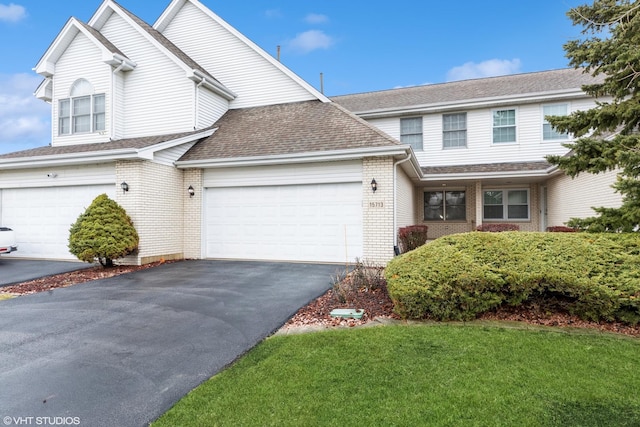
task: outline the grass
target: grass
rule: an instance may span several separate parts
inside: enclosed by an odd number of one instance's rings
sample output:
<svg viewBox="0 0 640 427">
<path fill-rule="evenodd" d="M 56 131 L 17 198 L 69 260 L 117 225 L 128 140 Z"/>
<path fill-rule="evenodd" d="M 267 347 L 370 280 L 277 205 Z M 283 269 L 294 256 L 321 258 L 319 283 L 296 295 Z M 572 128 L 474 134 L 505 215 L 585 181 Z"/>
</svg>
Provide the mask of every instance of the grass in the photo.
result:
<svg viewBox="0 0 640 427">
<path fill-rule="evenodd" d="M 198 387 L 155 422 L 152 426 L 340 426 L 344 425 L 445 426 L 638 426 L 640 420 L 640 340 L 606 334 L 561 332 L 553 329 L 527 330 L 497 327 L 441 324 L 433 326 L 395 326 L 273 337 L 260 344 L 231 367 Z"/>
</svg>

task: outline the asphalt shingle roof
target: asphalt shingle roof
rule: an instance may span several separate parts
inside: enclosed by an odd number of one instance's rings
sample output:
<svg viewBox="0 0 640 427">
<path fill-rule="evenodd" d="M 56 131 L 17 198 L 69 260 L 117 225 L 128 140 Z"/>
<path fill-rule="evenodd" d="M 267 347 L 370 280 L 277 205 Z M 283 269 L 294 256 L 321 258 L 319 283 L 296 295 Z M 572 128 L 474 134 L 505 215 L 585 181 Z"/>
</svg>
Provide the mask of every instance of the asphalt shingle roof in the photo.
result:
<svg viewBox="0 0 640 427">
<path fill-rule="evenodd" d="M 306 101 L 302 102 L 230 110 L 213 126 L 219 129 L 211 136 L 199 142 L 179 160 L 184 161 L 276 155 L 399 145 L 397 141 L 338 105 L 319 101 Z"/>
<path fill-rule="evenodd" d="M 384 109 L 405 108 L 416 106 L 424 106 L 498 97 L 504 97 L 575 89 L 579 89 L 586 84 L 591 84 L 598 81 L 588 74 L 583 73 L 581 69 L 561 69 L 548 71 L 459 81 L 364 93 L 339 96 L 330 98 L 354 113 L 359 113 Z"/>
<path fill-rule="evenodd" d="M 441 166 L 437 166 L 421 167 L 422 170 L 425 175 L 476 173 L 506 172 L 529 171 L 545 171 L 552 165 L 544 161 L 539 161 L 537 162 L 521 162 L 499 163 L 483 164 L 463 165 Z"/>
<path fill-rule="evenodd" d="M 0 155 L 0 160 L 5 159 L 11 159 L 29 157 L 35 157 L 72 154 L 80 153 L 101 152 L 111 150 L 134 149 L 139 149 L 149 147 L 164 142 L 170 141 L 203 132 L 203 129 L 195 131 L 161 135 L 115 140 L 102 143 L 92 143 L 61 146 L 46 146 L 4 154 Z"/>
</svg>

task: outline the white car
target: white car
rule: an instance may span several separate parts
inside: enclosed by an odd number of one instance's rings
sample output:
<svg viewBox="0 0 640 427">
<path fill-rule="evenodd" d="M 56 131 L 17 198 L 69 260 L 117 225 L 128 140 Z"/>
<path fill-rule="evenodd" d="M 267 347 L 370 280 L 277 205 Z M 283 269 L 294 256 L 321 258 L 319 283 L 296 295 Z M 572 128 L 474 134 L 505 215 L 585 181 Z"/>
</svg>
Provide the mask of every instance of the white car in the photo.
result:
<svg viewBox="0 0 640 427">
<path fill-rule="evenodd" d="M 0 227 L 0 254 L 7 254 L 18 250 L 15 236 L 15 232 L 10 228 L 6 227 Z"/>
</svg>

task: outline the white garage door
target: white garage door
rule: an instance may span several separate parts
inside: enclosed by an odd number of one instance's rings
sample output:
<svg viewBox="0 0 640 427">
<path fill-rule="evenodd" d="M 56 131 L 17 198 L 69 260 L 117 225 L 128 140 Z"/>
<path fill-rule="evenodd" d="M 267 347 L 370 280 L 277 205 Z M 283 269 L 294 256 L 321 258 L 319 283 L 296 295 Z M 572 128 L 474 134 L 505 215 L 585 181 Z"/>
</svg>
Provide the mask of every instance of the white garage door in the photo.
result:
<svg viewBox="0 0 640 427">
<path fill-rule="evenodd" d="M 115 191 L 115 185 L 106 185 L 79 186 L 63 187 L 7 189 L 1 190 L 0 217 L 2 225 L 10 227 L 15 230 L 19 250 L 11 255 L 18 257 L 61 259 L 76 259 L 67 249 L 70 226 L 98 195 L 105 193 L 113 198 Z"/>
<path fill-rule="evenodd" d="M 362 256 L 362 188 L 360 183 L 338 183 L 332 184 L 286 185 L 259 187 L 211 188 L 206 191 L 205 211 L 206 225 L 205 239 L 206 257 L 213 258 L 304 261 L 321 262 L 346 262 Z"/>
</svg>

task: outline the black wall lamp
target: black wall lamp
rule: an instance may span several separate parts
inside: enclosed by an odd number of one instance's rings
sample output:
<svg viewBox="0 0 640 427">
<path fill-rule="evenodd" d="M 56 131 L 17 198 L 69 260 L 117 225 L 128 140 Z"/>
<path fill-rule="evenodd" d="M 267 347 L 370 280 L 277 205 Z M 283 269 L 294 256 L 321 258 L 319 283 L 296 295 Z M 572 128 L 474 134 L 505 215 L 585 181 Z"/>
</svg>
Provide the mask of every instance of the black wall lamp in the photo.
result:
<svg viewBox="0 0 640 427">
<path fill-rule="evenodd" d="M 123 189 L 123 194 L 129 191 L 129 186 L 126 182 L 122 182 L 121 185 L 122 191 Z"/>
<path fill-rule="evenodd" d="M 374 193 L 377 191 L 377 183 L 375 179 L 376 178 L 372 179 L 371 184 L 371 188 Z"/>
<path fill-rule="evenodd" d="M 193 187 L 193 186 L 190 185 L 188 188 L 188 193 L 190 198 L 194 196 L 195 195 L 195 191 Z"/>
</svg>

